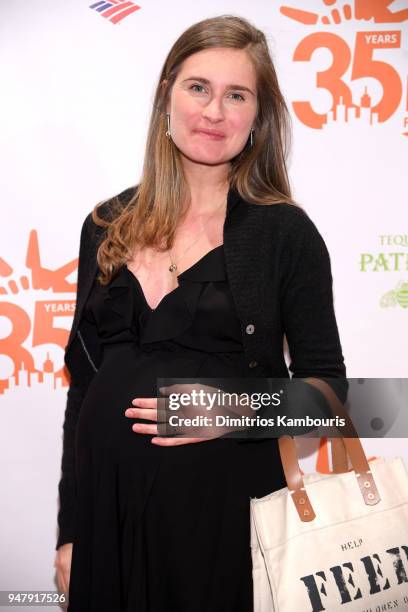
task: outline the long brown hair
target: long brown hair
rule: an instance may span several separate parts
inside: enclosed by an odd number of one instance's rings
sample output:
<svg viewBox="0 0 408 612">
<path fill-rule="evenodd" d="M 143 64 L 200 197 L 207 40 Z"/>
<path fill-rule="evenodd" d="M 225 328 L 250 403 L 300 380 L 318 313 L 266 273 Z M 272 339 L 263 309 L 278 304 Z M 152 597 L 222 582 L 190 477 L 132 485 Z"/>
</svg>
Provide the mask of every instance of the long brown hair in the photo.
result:
<svg viewBox="0 0 408 612">
<path fill-rule="evenodd" d="M 206 19 L 194 24 L 181 34 L 172 47 L 166 59 L 157 84 L 147 138 L 141 180 L 129 202 L 123 207 L 116 196 L 109 201 L 110 208 L 109 221 L 98 216 L 98 209 L 102 202 L 95 206 L 92 215 L 95 223 L 108 229 L 98 249 L 97 260 L 101 273 L 98 277 L 102 284 L 107 284 L 120 266 L 131 258 L 134 247 L 152 246 L 163 251 L 172 248 L 175 232 L 179 221 L 188 209 L 190 198 L 189 187 L 184 177 L 179 150 L 165 134 L 167 128 L 166 115 L 166 105 L 181 65 L 192 54 L 209 48 L 222 47 L 245 50 L 252 61 L 256 72 L 258 110 L 254 124 L 255 132 L 254 147 L 246 145 L 240 153 L 230 161 L 229 186 L 235 188 L 243 199 L 252 203 L 267 204 L 281 203 L 298 204 L 292 199 L 286 165 L 290 144 L 290 116 L 282 94 L 264 33 L 252 25 L 246 19 L 230 15 L 223 15 Z"/>
</svg>

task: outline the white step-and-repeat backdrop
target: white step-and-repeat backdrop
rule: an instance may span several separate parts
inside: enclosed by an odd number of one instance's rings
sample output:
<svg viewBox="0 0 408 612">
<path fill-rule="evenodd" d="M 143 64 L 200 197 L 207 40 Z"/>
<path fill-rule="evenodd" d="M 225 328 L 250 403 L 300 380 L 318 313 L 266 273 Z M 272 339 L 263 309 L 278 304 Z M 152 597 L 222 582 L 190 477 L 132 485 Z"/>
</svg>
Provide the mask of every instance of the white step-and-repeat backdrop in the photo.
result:
<svg viewBox="0 0 408 612">
<path fill-rule="evenodd" d="M 148 119 L 159 72 L 169 49 L 181 32 L 196 21 L 221 14 L 244 16 L 265 32 L 293 121 L 293 145 L 289 168 L 295 198 L 307 211 L 324 237 L 331 256 L 336 314 L 349 377 L 403 379 L 408 377 L 408 228 L 406 179 L 408 166 L 408 4 L 406 0 L 284 0 L 223 1 L 212 0 L 194 5 L 184 0 L 174 3 L 89 0 L 7 0 L 0 5 L 0 149 L 2 220 L 0 227 L 0 434 L 1 473 L 0 516 L 0 590 L 55 589 L 54 562 L 63 420 L 68 383 L 63 370 L 63 353 L 74 312 L 79 231 L 84 217 L 96 203 L 139 181 Z M 406 439 L 363 439 L 367 457 L 403 455 L 408 461 Z M 331 469 L 324 451 L 304 440 L 301 463 L 304 471 Z M 398 416 L 401 381 L 392 380 L 372 402 Z M 388 423 L 388 436 L 397 431 L 394 420 Z"/>
</svg>

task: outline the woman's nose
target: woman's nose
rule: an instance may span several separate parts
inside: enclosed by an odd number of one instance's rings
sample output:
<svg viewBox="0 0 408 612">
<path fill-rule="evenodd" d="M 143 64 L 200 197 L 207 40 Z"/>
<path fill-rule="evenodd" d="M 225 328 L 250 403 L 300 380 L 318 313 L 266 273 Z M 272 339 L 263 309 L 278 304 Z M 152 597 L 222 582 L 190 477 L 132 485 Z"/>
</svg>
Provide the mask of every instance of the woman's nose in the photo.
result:
<svg viewBox="0 0 408 612">
<path fill-rule="evenodd" d="M 224 118 L 224 114 L 222 106 L 222 101 L 214 97 L 204 108 L 202 115 L 212 120 L 220 120 Z"/>
</svg>

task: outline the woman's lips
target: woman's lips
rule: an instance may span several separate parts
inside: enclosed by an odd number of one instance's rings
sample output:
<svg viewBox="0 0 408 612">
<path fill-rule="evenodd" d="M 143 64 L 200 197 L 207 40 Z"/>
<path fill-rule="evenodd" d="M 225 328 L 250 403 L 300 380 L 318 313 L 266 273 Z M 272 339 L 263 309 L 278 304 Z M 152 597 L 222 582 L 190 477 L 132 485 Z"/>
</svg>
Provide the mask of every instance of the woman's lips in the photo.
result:
<svg viewBox="0 0 408 612">
<path fill-rule="evenodd" d="M 220 140 L 224 139 L 224 135 L 219 133 L 215 133 L 199 130 L 194 130 L 195 133 L 206 138 L 214 140 Z"/>
</svg>

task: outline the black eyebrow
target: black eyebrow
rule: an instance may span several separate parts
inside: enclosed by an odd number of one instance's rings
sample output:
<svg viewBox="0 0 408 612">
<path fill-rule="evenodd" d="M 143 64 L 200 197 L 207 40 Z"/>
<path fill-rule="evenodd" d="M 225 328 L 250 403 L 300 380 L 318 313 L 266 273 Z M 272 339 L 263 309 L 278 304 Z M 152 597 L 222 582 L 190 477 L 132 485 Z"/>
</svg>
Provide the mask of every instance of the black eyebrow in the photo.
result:
<svg viewBox="0 0 408 612">
<path fill-rule="evenodd" d="M 253 95 L 255 94 L 247 87 L 242 85 L 234 84 L 230 84 L 226 87 L 237 90 L 245 91 Z M 192 76 L 188 78 L 183 80 L 182 82 L 193 80 L 198 81 L 207 85 L 209 85 L 210 81 L 204 77 Z"/>
</svg>

